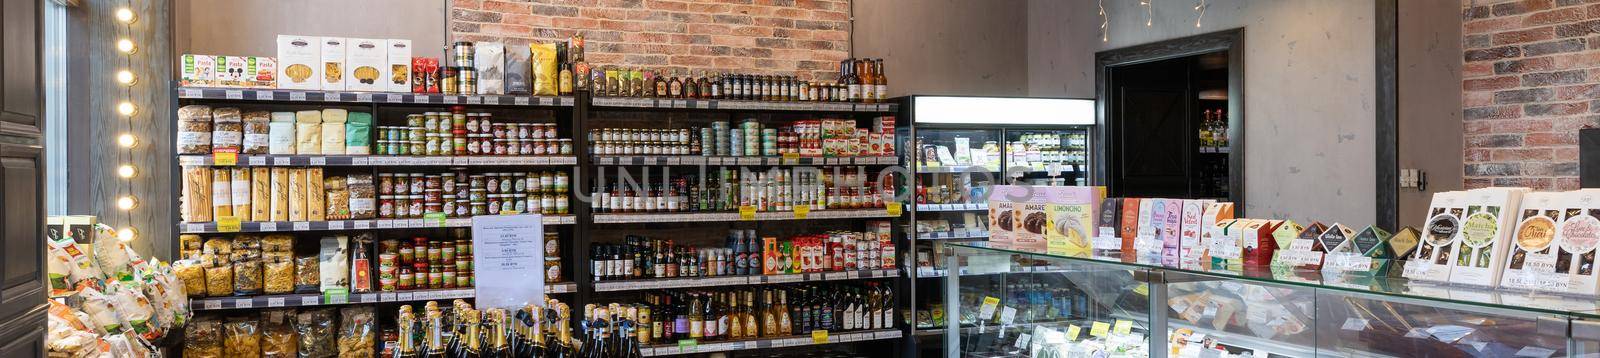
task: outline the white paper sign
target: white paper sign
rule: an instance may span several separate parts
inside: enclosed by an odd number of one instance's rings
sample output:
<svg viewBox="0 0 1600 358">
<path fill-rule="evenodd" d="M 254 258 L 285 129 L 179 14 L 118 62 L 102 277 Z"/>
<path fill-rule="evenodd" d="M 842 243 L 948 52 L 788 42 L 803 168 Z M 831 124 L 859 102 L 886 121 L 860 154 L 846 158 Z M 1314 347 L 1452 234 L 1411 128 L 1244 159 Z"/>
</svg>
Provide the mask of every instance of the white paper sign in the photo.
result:
<svg viewBox="0 0 1600 358">
<path fill-rule="evenodd" d="M 473 255 L 476 278 L 476 302 L 478 307 L 516 309 L 531 304 L 543 304 L 545 291 L 543 276 L 544 263 L 542 215 L 535 214 L 505 215 L 477 216 L 472 218 Z"/>
<path fill-rule="evenodd" d="M 1348 318 L 1342 326 L 1342 329 L 1347 330 L 1360 331 L 1365 329 L 1368 324 L 1368 320 L 1359 318 Z"/>
</svg>

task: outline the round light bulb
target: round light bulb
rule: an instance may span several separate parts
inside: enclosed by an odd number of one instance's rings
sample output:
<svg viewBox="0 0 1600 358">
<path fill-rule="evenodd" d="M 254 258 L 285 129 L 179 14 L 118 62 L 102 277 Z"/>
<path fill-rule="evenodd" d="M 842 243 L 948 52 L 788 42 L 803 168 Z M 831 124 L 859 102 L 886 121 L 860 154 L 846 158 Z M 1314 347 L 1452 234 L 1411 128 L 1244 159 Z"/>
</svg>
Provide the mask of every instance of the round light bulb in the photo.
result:
<svg viewBox="0 0 1600 358">
<path fill-rule="evenodd" d="M 126 23 L 131 23 L 136 20 L 134 12 L 127 8 L 118 8 L 114 13 L 115 18 L 119 21 Z"/>
<path fill-rule="evenodd" d="M 117 111 L 121 114 L 125 116 L 130 116 L 134 114 L 137 108 L 130 102 L 123 101 L 117 105 Z"/>
<path fill-rule="evenodd" d="M 136 200 L 131 196 L 124 196 L 117 199 L 116 204 L 119 209 L 124 210 L 129 210 L 134 208 L 137 204 Z"/>
<path fill-rule="evenodd" d="M 120 39 L 116 42 L 116 46 L 119 51 L 126 53 L 133 53 L 135 50 L 134 44 L 131 40 L 127 39 Z"/>
<path fill-rule="evenodd" d="M 136 173 L 136 169 L 132 165 L 124 164 L 117 167 L 117 173 L 119 177 L 124 178 L 129 178 L 133 177 Z"/>
<path fill-rule="evenodd" d="M 120 84 L 127 85 L 131 85 L 135 83 L 136 79 L 134 75 L 131 71 L 125 70 L 119 70 L 116 75 L 116 79 Z"/>
<path fill-rule="evenodd" d="M 123 242 L 127 242 L 131 241 L 137 237 L 137 231 L 130 227 L 128 228 L 124 228 L 117 231 L 116 236 L 117 239 Z"/>
<path fill-rule="evenodd" d="M 132 148 L 138 144 L 138 139 L 132 134 L 125 133 L 118 136 L 117 142 L 121 147 L 126 148 Z"/>
</svg>

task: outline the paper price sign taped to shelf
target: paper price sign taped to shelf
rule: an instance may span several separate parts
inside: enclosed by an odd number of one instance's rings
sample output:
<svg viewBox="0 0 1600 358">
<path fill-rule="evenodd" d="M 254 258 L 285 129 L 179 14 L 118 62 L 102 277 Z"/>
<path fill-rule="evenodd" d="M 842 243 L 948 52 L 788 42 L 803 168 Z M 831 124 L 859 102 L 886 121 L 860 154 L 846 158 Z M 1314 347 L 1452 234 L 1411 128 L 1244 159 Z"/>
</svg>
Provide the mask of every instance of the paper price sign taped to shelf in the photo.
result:
<svg viewBox="0 0 1600 358">
<path fill-rule="evenodd" d="M 826 330 L 813 330 L 811 332 L 812 342 L 816 344 L 824 344 L 829 342 L 829 332 Z"/>
<path fill-rule="evenodd" d="M 1018 338 L 1014 346 L 1014 347 L 1019 349 L 1023 349 L 1027 348 L 1029 343 L 1031 340 L 1031 335 L 1027 333 L 1022 333 Z"/>
<path fill-rule="evenodd" d="M 895 217 L 901 216 L 902 212 L 902 207 L 899 203 L 895 202 L 887 203 L 885 208 L 888 216 Z"/>
<path fill-rule="evenodd" d="M 681 350 L 686 348 L 691 349 L 697 346 L 698 344 L 697 340 L 693 339 L 684 339 L 678 341 L 678 346 Z"/>
<path fill-rule="evenodd" d="M 1101 337 L 1103 338 L 1107 336 L 1111 326 L 1110 324 L 1103 322 L 1097 321 L 1092 323 L 1090 331 L 1090 335 L 1096 337 Z"/>
<path fill-rule="evenodd" d="M 981 319 L 986 320 L 993 316 L 999 304 L 999 299 L 994 297 L 985 297 L 982 302 L 978 316 Z"/>
<path fill-rule="evenodd" d="M 806 219 L 810 211 L 810 207 L 807 205 L 797 205 L 793 207 L 794 219 Z"/>
<path fill-rule="evenodd" d="M 750 221 L 755 220 L 756 210 L 754 206 L 747 205 L 743 205 L 739 207 L 739 216 L 740 220 Z"/>
<path fill-rule="evenodd" d="M 237 165 L 238 158 L 237 153 L 229 151 L 223 152 L 214 152 L 212 160 L 212 164 L 216 166 L 233 166 Z"/>
<path fill-rule="evenodd" d="M 1076 341 L 1080 334 L 1082 330 L 1080 326 L 1073 325 L 1069 325 L 1065 334 L 1067 341 Z"/>
<path fill-rule="evenodd" d="M 1116 320 L 1113 329 L 1113 333 L 1121 335 L 1126 335 L 1131 333 L 1132 321 L 1122 320 Z"/>
<path fill-rule="evenodd" d="M 1000 323 L 1003 325 L 1009 325 L 1014 321 L 1017 310 L 1014 308 L 1007 306 L 1001 310 L 1000 319 Z"/>
<path fill-rule="evenodd" d="M 217 232 L 240 232 L 242 226 L 240 218 L 237 216 L 221 216 L 217 218 Z"/>
<path fill-rule="evenodd" d="M 476 274 L 475 296 L 478 307 L 516 309 L 530 304 L 545 303 L 543 221 L 543 216 L 538 214 L 494 215 L 473 217 L 471 227 L 473 251 L 473 263 Z"/>
</svg>

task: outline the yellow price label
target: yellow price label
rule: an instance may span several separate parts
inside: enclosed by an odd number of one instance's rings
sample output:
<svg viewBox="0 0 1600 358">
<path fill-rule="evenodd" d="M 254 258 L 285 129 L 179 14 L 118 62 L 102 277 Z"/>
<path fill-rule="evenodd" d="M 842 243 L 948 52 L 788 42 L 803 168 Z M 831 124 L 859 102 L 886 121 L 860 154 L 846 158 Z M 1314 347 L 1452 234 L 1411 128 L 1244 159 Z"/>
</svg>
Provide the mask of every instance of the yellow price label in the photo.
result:
<svg viewBox="0 0 1600 358">
<path fill-rule="evenodd" d="M 503 215 L 517 215 L 522 213 L 520 211 L 512 210 L 502 210 L 500 213 Z"/>
<path fill-rule="evenodd" d="M 237 165 L 237 153 L 229 152 L 217 152 L 213 154 L 213 165 L 220 166 L 233 166 Z"/>
<path fill-rule="evenodd" d="M 902 207 L 899 203 L 895 202 L 887 203 L 885 208 L 888 216 L 895 217 L 901 216 L 902 212 Z"/>
<path fill-rule="evenodd" d="M 239 232 L 242 228 L 241 219 L 237 216 L 219 216 L 216 221 L 217 225 L 217 232 Z"/>
<path fill-rule="evenodd" d="M 794 165 L 799 163 L 798 159 L 800 158 L 799 153 L 783 153 L 780 160 L 786 164 Z"/>
<path fill-rule="evenodd" d="M 829 339 L 829 334 L 827 330 L 813 330 L 811 333 L 812 338 L 814 343 L 819 344 L 823 344 L 828 343 Z"/>
<path fill-rule="evenodd" d="M 1103 338 L 1107 336 L 1111 326 L 1110 324 L 1103 322 L 1095 321 L 1091 326 L 1090 335 L 1096 337 L 1101 337 Z"/>
<path fill-rule="evenodd" d="M 796 205 L 793 207 L 794 219 L 806 219 L 810 211 L 809 205 Z"/>
<path fill-rule="evenodd" d="M 1135 293 L 1144 296 L 1148 296 L 1149 288 L 1148 290 L 1148 285 L 1141 283 L 1137 284 L 1133 290 Z"/>
<path fill-rule="evenodd" d="M 750 221 L 755 220 L 756 214 L 756 207 L 748 205 L 743 205 L 739 207 L 739 212 L 740 220 Z"/>
<path fill-rule="evenodd" d="M 1068 341 L 1074 341 L 1078 338 L 1081 333 L 1081 327 L 1074 325 L 1069 325 L 1069 326 L 1066 332 L 1066 337 Z"/>
<path fill-rule="evenodd" d="M 1123 320 L 1116 320 L 1113 329 L 1113 333 L 1121 335 L 1126 335 L 1131 333 L 1132 323 L 1131 321 Z"/>
</svg>

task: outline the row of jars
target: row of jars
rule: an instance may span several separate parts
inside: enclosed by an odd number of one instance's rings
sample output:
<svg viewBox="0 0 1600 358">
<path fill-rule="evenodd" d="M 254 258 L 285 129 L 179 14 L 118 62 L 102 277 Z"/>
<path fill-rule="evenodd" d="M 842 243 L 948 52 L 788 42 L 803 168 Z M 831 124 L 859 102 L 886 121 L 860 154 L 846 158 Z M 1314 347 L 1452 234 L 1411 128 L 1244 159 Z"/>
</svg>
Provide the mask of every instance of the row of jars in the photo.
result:
<svg viewBox="0 0 1600 358">
<path fill-rule="evenodd" d="M 409 240 L 385 240 L 380 242 L 378 259 L 380 290 L 387 291 L 420 289 L 435 289 L 465 287 L 473 287 L 473 261 L 470 241 L 465 238 L 464 229 L 457 229 L 451 235 L 457 239 L 431 241 L 425 237 L 415 237 Z"/>
<path fill-rule="evenodd" d="M 496 215 L 503 212 L 536 213 L 559 215 L 569 214 L 568 192 L 571 179 L 567 173 L 558 171 L 518 172 L 495 172 L 479 174 L 468 174 L 466 168 L 456 167 L 439 174 L 409 173 L 382 173 L 378 175 L 378 217 L 383 218 L 416 218 L 431 213 L 442 213 L 449 217 L 463 217 L 475 215 Z"/>
</svg>

